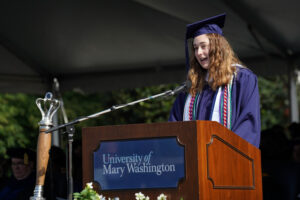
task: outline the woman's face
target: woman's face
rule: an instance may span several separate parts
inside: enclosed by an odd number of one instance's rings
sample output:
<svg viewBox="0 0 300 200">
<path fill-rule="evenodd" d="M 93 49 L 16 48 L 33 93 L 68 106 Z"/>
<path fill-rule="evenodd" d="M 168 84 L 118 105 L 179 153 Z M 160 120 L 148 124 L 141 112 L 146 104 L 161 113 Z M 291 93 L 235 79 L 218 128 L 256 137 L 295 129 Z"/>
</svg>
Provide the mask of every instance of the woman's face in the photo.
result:
<svg viewBox="0 0 300 200">
<path fill-rule="evenodd" d="M 207 69 L 209 68 L 209 39 L 206 34 L 202 34 L 204 35 L 200 35 L 194 38 L 193 44 L 195 56 L 197 60 L 202 67 L 202 68 Z"/>
</svg>

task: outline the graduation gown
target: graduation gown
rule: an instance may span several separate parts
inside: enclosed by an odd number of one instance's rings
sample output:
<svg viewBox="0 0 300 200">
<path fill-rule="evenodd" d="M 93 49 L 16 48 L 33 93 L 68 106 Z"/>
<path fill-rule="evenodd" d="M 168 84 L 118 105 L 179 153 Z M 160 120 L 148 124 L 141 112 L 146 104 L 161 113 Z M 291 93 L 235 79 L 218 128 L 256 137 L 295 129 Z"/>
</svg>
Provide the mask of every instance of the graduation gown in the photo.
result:
<svg viewBox="0 0 300 200">
<path fill-rule="evenodd" d="M 259 148 L 260 138 L 260 130 L 261 126 L 260 117 L 260 108 L 259 95 L 258 84 L 256 75 L 246 68 L 237 67 L 237 75 L 234 77 L 232 85 L 232 100 L 232 107 L 231 130 L 238 135 L 250 143 Z M 213 107 L 213 102 L 218 90 L 214 91 L 206 84 L 203 89 L 196 103 L 196 120 L 210 120 L 211 114 Z M 188 94 L 186 93 L 180 93 L 176 99 L 174 103 L 170 114 L 169 121 L 183 121 L 183 115 L 186 98 Z"/>
<path fill-rule="evenodd" d="M 35 185 L 36 178 L 35 171 L 33 171 L 28 177 L 22 180 L 18 180 L 13 177 L 11 177 L 5 185 L 0 191 L 0 200 L 29 200 L 30 197 L 33 196 L 33 193 Z"/>
</svg>

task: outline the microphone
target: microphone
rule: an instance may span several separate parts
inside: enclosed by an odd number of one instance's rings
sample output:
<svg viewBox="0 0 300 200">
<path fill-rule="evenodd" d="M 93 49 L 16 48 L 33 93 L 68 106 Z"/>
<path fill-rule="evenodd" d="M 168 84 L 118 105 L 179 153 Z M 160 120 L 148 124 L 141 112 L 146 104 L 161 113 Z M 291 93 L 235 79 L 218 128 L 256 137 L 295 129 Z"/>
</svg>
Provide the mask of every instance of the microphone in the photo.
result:
<svg viewBox="0 0 300 200">
<path fill-rule="evenodd" d="M 171 95 L 175 95 L 183 91 L 188 91 L 191 86 L 191 82 L 192 81 L 188 80 L 181 85 L 175 88 L 171 93 Z"/>
</svg>

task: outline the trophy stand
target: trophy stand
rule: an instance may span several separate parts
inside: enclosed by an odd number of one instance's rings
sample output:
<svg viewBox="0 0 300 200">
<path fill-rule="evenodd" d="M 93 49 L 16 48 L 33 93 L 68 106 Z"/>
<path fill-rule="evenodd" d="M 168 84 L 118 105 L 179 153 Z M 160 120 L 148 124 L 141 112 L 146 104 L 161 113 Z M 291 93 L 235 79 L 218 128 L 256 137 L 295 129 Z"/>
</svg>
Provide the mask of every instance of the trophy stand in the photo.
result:
<svg viewBox="0 0 300 200">
<path fill-rule="evenodd" d="M 49 159 L 49 151 L 51 147 L 51 133 L 47 133 L 45 132 L 53 126 L 52 120 L 53 116 L 58 109 L 60 105 L 59 101 L 55 99 L 52 98 L 52 93 L 48 92 L 46 94 L 44 99 L 40 98 L 36 99 L 36 104 L 38 107 L 42 115 L 42 119 L 39 123 L 40 127 L 39 128 L 39 134 L 37 148 L 37 153 L 36 176 L 36 185 L 33 193 L 34 193 L 32 197 L 30 197 L 30 200 L 46 200 L 43 196 L 43 187 L 44 185 L 46 172 Z"/>
</svg>

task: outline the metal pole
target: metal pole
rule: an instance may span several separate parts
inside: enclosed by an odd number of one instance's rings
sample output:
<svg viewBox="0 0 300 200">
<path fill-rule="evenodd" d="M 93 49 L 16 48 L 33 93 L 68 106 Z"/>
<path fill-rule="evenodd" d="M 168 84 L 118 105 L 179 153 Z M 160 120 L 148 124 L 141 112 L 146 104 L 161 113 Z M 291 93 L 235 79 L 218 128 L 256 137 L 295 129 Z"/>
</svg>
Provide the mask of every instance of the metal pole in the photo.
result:
<svg viewBox="0 0 300 200">
<path fill-rule="evenodd" d="M 290 111 L 290 121 L 293 122 L 299 122 L 299 112 L 298 107 L 297 90 L 297 74 L 296 72 L 294 62 L 293 64 L 292 60 L 289 60 L 288 63 L 289 67 L 288 65 L 289 73 L 288 71 L 289 77 L 289 93 Z"/>
</svg>

